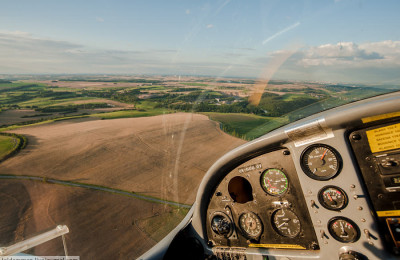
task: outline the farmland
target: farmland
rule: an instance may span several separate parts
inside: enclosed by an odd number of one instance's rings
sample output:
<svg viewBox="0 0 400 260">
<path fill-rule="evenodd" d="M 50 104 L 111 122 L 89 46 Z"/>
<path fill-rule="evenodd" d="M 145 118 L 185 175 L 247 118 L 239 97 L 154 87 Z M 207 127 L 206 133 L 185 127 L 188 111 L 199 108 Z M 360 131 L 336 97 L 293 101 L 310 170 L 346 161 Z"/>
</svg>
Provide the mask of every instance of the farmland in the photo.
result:
<svg viewBox="0 0 400 260">
<path fill-rule="evenodd" d="M 9 244 L 59 224 L 67 224 L 71 231 L 66 237 L 71 253 L 90 259 L 95 257 L 96 252 L 102 251 L 105 258 L 112 258 L 118 252 L 125 257 L 136 258 L 168 234 L 183 218 L 195 199 L 198 186 L 210 166 L 225 153 L 276 128 L 316 112 L 366 97 L 392 91 L 392 87 L 372 87 L 335 85 L 301 82 L 271 81 L 261 93 L 255 93 L 256 79 L 218 79 L 203 77 L 154 76 L 150 77 L 126 76 L 78 76 L 45 77 L 33 76 L 18 80 L 3 80 L 0 87 L 0 158 L 14 149 L 21 138 L 27 138 L 27 146 L 0 163 L 0 196 L 5 203 L 0 228 L 2 235 L 1 245 Z M 57 240 L 40 246 L 29 252 L 38 255 L 53 255 L 62 254 L 62 243 Z M 259 98 L 257 102 L 253 102 L 255 96 Z"/>
<path fill-rule="evenodd" d="M 63 76 L 53 80 L 41 80 L 35 76 L 32 80 L 17 81 L 12 83 L 7 80 L 0 84 L 0 127 L 5 127 L 57 120 L 63 118 L 90 117 L 98 119 L 108 119 L 152 116 L 178 112 L 208 113 L 211 119 L 221 123 L 221 129 L 232 135 L 248 140 L 256 138 L 279 126 L 293 121 L 319 111 L 328 109 L 342 104 L 394 90 L 395 86 L 355 86 L 300 82 L 276 81 L 270 81 L 261 94 L 257 104 L 251 102 L 258 81 L 250 79 L 217 79 L 211 78 L 162 76 L 144 77 L 114 76 Z"/>
</svg>

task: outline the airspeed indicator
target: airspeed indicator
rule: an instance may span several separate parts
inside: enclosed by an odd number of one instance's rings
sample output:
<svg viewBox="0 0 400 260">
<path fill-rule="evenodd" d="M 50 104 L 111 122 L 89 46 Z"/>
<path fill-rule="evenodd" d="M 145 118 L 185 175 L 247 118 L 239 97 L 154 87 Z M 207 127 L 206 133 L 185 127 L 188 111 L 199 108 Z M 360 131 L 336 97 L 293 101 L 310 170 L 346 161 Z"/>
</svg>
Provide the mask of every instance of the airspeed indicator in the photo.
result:
<svg viewBox="0 0 400 260">
<path fill-rule="evenodd" d="M 269 194 L 274 196 L 278 196 L 284 194 L 288 189 L 288 181 L 287 177 L 284 172 L 278 169 L 273 168 L 271 169 L 267 169 L 261 176 L 261 185 L 265 192 Z"/>
</svg>

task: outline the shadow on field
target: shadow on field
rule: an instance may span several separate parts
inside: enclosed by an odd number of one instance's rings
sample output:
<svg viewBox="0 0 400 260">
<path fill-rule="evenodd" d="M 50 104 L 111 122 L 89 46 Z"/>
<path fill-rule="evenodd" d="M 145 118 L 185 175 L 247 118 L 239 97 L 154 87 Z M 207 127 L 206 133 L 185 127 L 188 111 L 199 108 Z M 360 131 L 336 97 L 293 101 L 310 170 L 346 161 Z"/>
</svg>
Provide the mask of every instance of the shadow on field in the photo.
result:
<svg viewBox="0 0 400 260">
<path fill-rule="evenodd" d="M 39 142 L 38 138 L 32 135 L 23 134 L 27 139 L 27 144 L 26 146 L 23 150 L 22 149 L 20 153 L 28 153 L 32 152 L 38 148 Z"/>
</svg>

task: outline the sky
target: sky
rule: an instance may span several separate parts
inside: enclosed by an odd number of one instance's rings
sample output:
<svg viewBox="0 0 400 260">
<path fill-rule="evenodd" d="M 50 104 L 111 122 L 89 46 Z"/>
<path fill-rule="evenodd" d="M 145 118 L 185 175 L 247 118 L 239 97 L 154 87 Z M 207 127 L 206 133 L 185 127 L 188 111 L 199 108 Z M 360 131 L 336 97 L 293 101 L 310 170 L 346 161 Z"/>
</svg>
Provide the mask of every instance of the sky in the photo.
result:
<svg viewBox="0 0 400 260">
<path fill-rule="evenodd" d="M 114 0 L 56 0 L 2 0 L 0 4 L 2 11 L 0 18 L 0 74 L 120 74 L 203 75 L 221 77 L 244 77 L 348 83 L 379 84 L 398 84 L 400 77 L 400 1 L 322 0 L 308 1 L 290 0 L 282 1 L 206 0 L 202 1 L 176 0 L 134 0 L 130 1 Z"/>
</svg>

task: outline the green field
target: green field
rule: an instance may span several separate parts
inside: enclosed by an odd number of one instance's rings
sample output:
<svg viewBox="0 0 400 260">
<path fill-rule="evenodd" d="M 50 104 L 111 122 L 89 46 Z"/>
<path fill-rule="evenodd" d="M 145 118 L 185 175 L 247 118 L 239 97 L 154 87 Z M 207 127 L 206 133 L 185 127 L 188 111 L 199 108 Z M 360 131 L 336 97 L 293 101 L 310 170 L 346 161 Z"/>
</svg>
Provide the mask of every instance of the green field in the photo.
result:
<svg viewBox="0 0 400 260">
<path fill-rule="evenodd" d="M 150 111 L 126 110 L 104 113 L 92 114 L 91 117 L 97 117 L 103 119 L 111 119 L 124 118 L 145 117 L 154 116 L 169 113 L 171 112 L 163 109 L 154 109 Z"/>
<path fill-rule="evenodd" d="M 202 83 L 190 82 L 184 82 L 180 83 L 180 84 L 188 86 L 201 86 L 205 87 L 210 85 Z"/>
<path fill-rule="evenodd" d="M 123 80 L 118 82 L 129 82 L 152 83 L 145 86 L 129 87 L 118 86 L 107 88 L 73 89 L 36 83 L 0 83 L 0 110 L 27 109 L 32 109 L 36 111 L 35 115 L 21 116 L 27 120 L 13 124 L 4 124 L 0 131 L 13 129 L 28 125 L 40 124 L 85 117 L 92 117 L 100 119 L 108 119 L 155 116 L 176 111 L 205 114 L 212 120 L 220 122 L 222 130 L 234 136 L 248 140 L 259 137 L 281 126 L 321 111 L 367 97 L 392 91 L 391 89 L 372 87 L 318 84 L 304 88 L 290 89 L 283 89 L 286 95 L 279 95 L 272 93 L 264 93 L 258 105 L 253 106 L 247 97 L 217 91 L 218 86 L 212 90 L 205 88 L 210 86 L 207 82 L 200 79 L 196 82 L 179 82 L 174 85 L 158 80 L 131 79 L 127 81 Z M 135 108 L 130 110 L 122 110 L 104 113 L 100 113 L 93 109 L 109 107 L 106 103 L 74 104 L 79 100 L 97 100 L 95 99 L 111 100 L 127 104 Z M 92 79 L 88 82 L 103 82 L 99 79 Z M 241 86 L 234 86 L 234 88 L 244 88 Z M 244 89 L 241 93 L 247 93 Z"/>
<path fill-rule="evenodd" d="M 10 136 L 6 136 L 0 135 L 0 159 L 1 159 L 6 155 L 10 153 L 16 146 L 18 144 L 18 140 Z"/>
<path fill-rule="evenodd" d="M 234 113 L 222 113 L 208 112 L 206 113 L 201 113 L 207 115 L 210 119 L 221 123 L 221 129 L 226 132 L 234 136 L 239 137 L 246 140 L 251 140 L 260 136 L 266 132 L 260 133 L 253 130 L 269 122 L 274 119 L 255 115 L 248 114 Z"/>
</svg>

